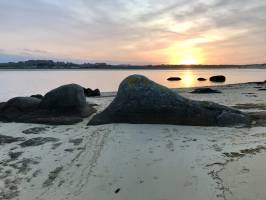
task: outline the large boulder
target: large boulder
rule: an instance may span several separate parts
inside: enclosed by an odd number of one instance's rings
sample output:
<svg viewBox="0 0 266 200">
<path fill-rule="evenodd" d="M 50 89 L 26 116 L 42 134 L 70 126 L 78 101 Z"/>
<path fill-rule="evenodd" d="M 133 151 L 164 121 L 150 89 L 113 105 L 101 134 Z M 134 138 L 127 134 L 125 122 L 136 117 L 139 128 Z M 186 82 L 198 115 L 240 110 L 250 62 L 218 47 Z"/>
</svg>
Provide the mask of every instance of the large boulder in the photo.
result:
<svg viewBox="0 0 266 200">
<path fill-rule="evenodd" d="M 45 95 L 41 102 L 40 107 L 40 108 L 48 110 L 52 110 L 56 112 L 73 113 L 79 113 L 83 111 L 83 110 L 86 106 L 87 105 L 86 100 L 84 93 L 84 91 L 82 87 L 76 84 L 70 84 L 68 85 L 64 85 L 52 90 Z"/>
<path fill-rule="evenodd" d="M 216 75 L 218 76 L 214 76 L 210 77 L 210 81 L 215 82 L 225 82 L 226 81 L 226 77 L 222 75 Z"/>
<path fill-rule="evenodd" d="M 112 123 L 159 124 L 169 124 L 192 125 L 217 126 L 228 126 L 240 124 L 247 124 L 249 121 L 248 117 L 244 114 L 237 110 L 211 102 L 190 100 L 181 96 L 172 90 L 156 83 L 140 75 L 132 75 L 125 79 L 121 83 L 116 97 L 110 105 L 102 112 L 94 116 L 88 125 L 96 125 Z M 227 120 L 229 115 L 235 118 L 233 122 Z"/>
<path fill-rule="evenodd" d="M 40 99 L 33 97 L 18 97 L 11 99 L 7 102 L 1 103 L 0 106 L 0 121 L 9 122 L 38 123 L 45 124 L 61 125 L 66 124 L 73 124 L 82 121 L 83 118 L 90 115 L 96 111 L 91 105 L 87 104 L 83 89 L 81 86 L 74 84 L 65 85 L 55 89 L 47 93 L 44 98 Z"/>
</svg>

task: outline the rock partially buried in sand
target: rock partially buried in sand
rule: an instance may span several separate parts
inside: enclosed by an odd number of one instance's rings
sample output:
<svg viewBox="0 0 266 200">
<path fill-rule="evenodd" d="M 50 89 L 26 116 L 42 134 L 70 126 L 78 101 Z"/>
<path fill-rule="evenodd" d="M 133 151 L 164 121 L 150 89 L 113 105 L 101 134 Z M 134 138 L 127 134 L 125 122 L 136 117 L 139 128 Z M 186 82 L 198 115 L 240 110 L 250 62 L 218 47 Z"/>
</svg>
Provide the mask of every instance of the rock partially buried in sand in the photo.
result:
<svg viewBox="0 0 266 200">
<path fill-rule="evenodd" d="M 183 97 L 168 88 L 158 84 L 140 75 L 132 75 L 127 78 L 121 83 L 116 97 L 110 105 L 102 112 L 92 118 L 88 125 L 98 125 L 112 123 L 123 123 L 146 124 L 161 124 L 192 125 L 215 126 L 227 126 L 250 123 L 247 116 L 241 112 L 237 110 L 211 102 L 193 101 Z M 234 120 L 228 121 L 228 117 L 234 117 Z"/>
<path fill-rule="evenodd" d="M 51 91 L 46 94 L 43 99 L 40 99 L 32 97 L 17 97 L 12 99 L 5 103 L 2 103 L 0 109 L 0 121 L 9 122 L 37 123 L 46 124 L 58 125 L 65 124 L 73 124 L 82 121 L 83 118 L 90 115 L 96 111 L 92 106 L 87 104 L 83 89 L 80 85 L 73 84 L 62 86 Z"/>
<path fill-rule="evenodd" d="M 214 76 L 210 77 L 210 81 L 215 82 L 225 82 L 226 81 L 226 77 L 222 75 L 217 75 L 219 76 Z"/>
</svg>

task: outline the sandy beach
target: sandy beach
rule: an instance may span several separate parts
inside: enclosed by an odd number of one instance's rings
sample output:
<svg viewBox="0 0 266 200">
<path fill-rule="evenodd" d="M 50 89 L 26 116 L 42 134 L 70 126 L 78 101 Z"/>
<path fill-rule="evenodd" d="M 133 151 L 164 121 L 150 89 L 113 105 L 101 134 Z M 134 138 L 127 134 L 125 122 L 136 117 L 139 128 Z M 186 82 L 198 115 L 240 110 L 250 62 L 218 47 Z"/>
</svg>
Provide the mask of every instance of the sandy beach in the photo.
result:
<svg viewBox="0 0 266 200">
<path fill-rule="evenodd" d="M 187 200 L 191 199 L 204 200 L 235 200 L 266 199 L 265 183 L 266 175 L 264 171 L 266 164 L 266 126 L 240 127 L 218 127 L 159 125 L 115 124 L 96 126 L 86 126 L 92 116 L 75 125 L 63 125 L 59 126 L 13 123 L 0 123 L 0 136 L 12 136 L 14 139 L 6 138 L 5 142 L 0 143 L 0 199 L 37 200 L 45 200 L 49 199 L 60 200 L 68 199 L 73 200 L 149 200 Z M 258 85 L 253 83 L 211 87 L 220 91 L 222 93 L 210 94 L 195 94 L 189 93 L 194 89 L 176 89 L 175 91 L 186 97 L 196 100 L 208 100 L 224 105 L 238 108 L 245 112 L 257 112 L 266 111 L 266 100 L 265 85 Z M 115 93 L 106 93 L 101 97 L 87 98 L 88 102 L 98 104 L 95 108 L 100 112 L 114 99 Z"/>
</svg>

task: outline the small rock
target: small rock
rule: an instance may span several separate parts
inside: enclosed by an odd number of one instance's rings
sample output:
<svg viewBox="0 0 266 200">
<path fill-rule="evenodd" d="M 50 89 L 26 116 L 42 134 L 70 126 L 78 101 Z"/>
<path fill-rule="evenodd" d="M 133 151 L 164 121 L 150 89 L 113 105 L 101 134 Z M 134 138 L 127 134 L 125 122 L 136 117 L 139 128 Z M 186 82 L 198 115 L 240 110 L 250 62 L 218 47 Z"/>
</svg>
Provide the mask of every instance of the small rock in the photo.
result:
<svg viewBox="0 0 266 200">
<path fill-rule="evenodd" d="M 192 93 L 203 94 L 218 93 L 222 93 L 218 90 L 216 90 L 209 88 L 198 88 L 191 92 Z"/>
<path fill-rule="evenodd" d="M 208 79 L 203 78 L 199 78 L 196 80 L 201 81 L 206 81 Z"/>
<path fill-rule="evenodd" d="M 219 76 L 214 76 L 210 77 L 210 81 L 215 82 L 225 82 L 226 81 L 226 77 L 222 75 L 217 75 Z"/>
<path fill-rule="evenodd" d="M 179 77 L 170 77 L 166 80 L 171 81 L 178 81 L 183 80 Z"/>
<path fill-rule="evenodd" d="M 84 93 L 86 97 L 91 97 L 100 96 L 101 94 L 99 89 L 91 90 L 93 89 L 88 88 L 84 88 Z"/>
<path fill-rule="evenodd" d="M 119 188 L 115 190 L 115 194 L 119 193 L 121 189 Z"/>
</svg>

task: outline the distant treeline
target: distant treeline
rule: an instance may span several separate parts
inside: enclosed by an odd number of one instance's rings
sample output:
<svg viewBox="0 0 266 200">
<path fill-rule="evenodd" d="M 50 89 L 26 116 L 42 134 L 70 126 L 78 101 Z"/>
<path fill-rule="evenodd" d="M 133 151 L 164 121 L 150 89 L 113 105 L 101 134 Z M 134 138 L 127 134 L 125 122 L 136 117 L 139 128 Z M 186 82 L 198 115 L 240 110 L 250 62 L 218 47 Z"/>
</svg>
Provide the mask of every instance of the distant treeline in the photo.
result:
<svg viewBox="0 0 266 200">
<path fill-rule="evenodd" d="M 119 65 L 112 65 L 105 63 L 89 63 L 79 64 L 68 62 L 56 62 L 52 60 L 27 60 L 29 61 L 12 62 L 4 63 L 0 63 L 0 69 L 179 69 L 190 68 L 194 69 L 197 68 L 261 68 L 266 69 L 266 64 L 262 64 L 242 65 L 163 65 L 165 64 L 159 65 L 131 65 L 127 64 Z"/>
</svg>

